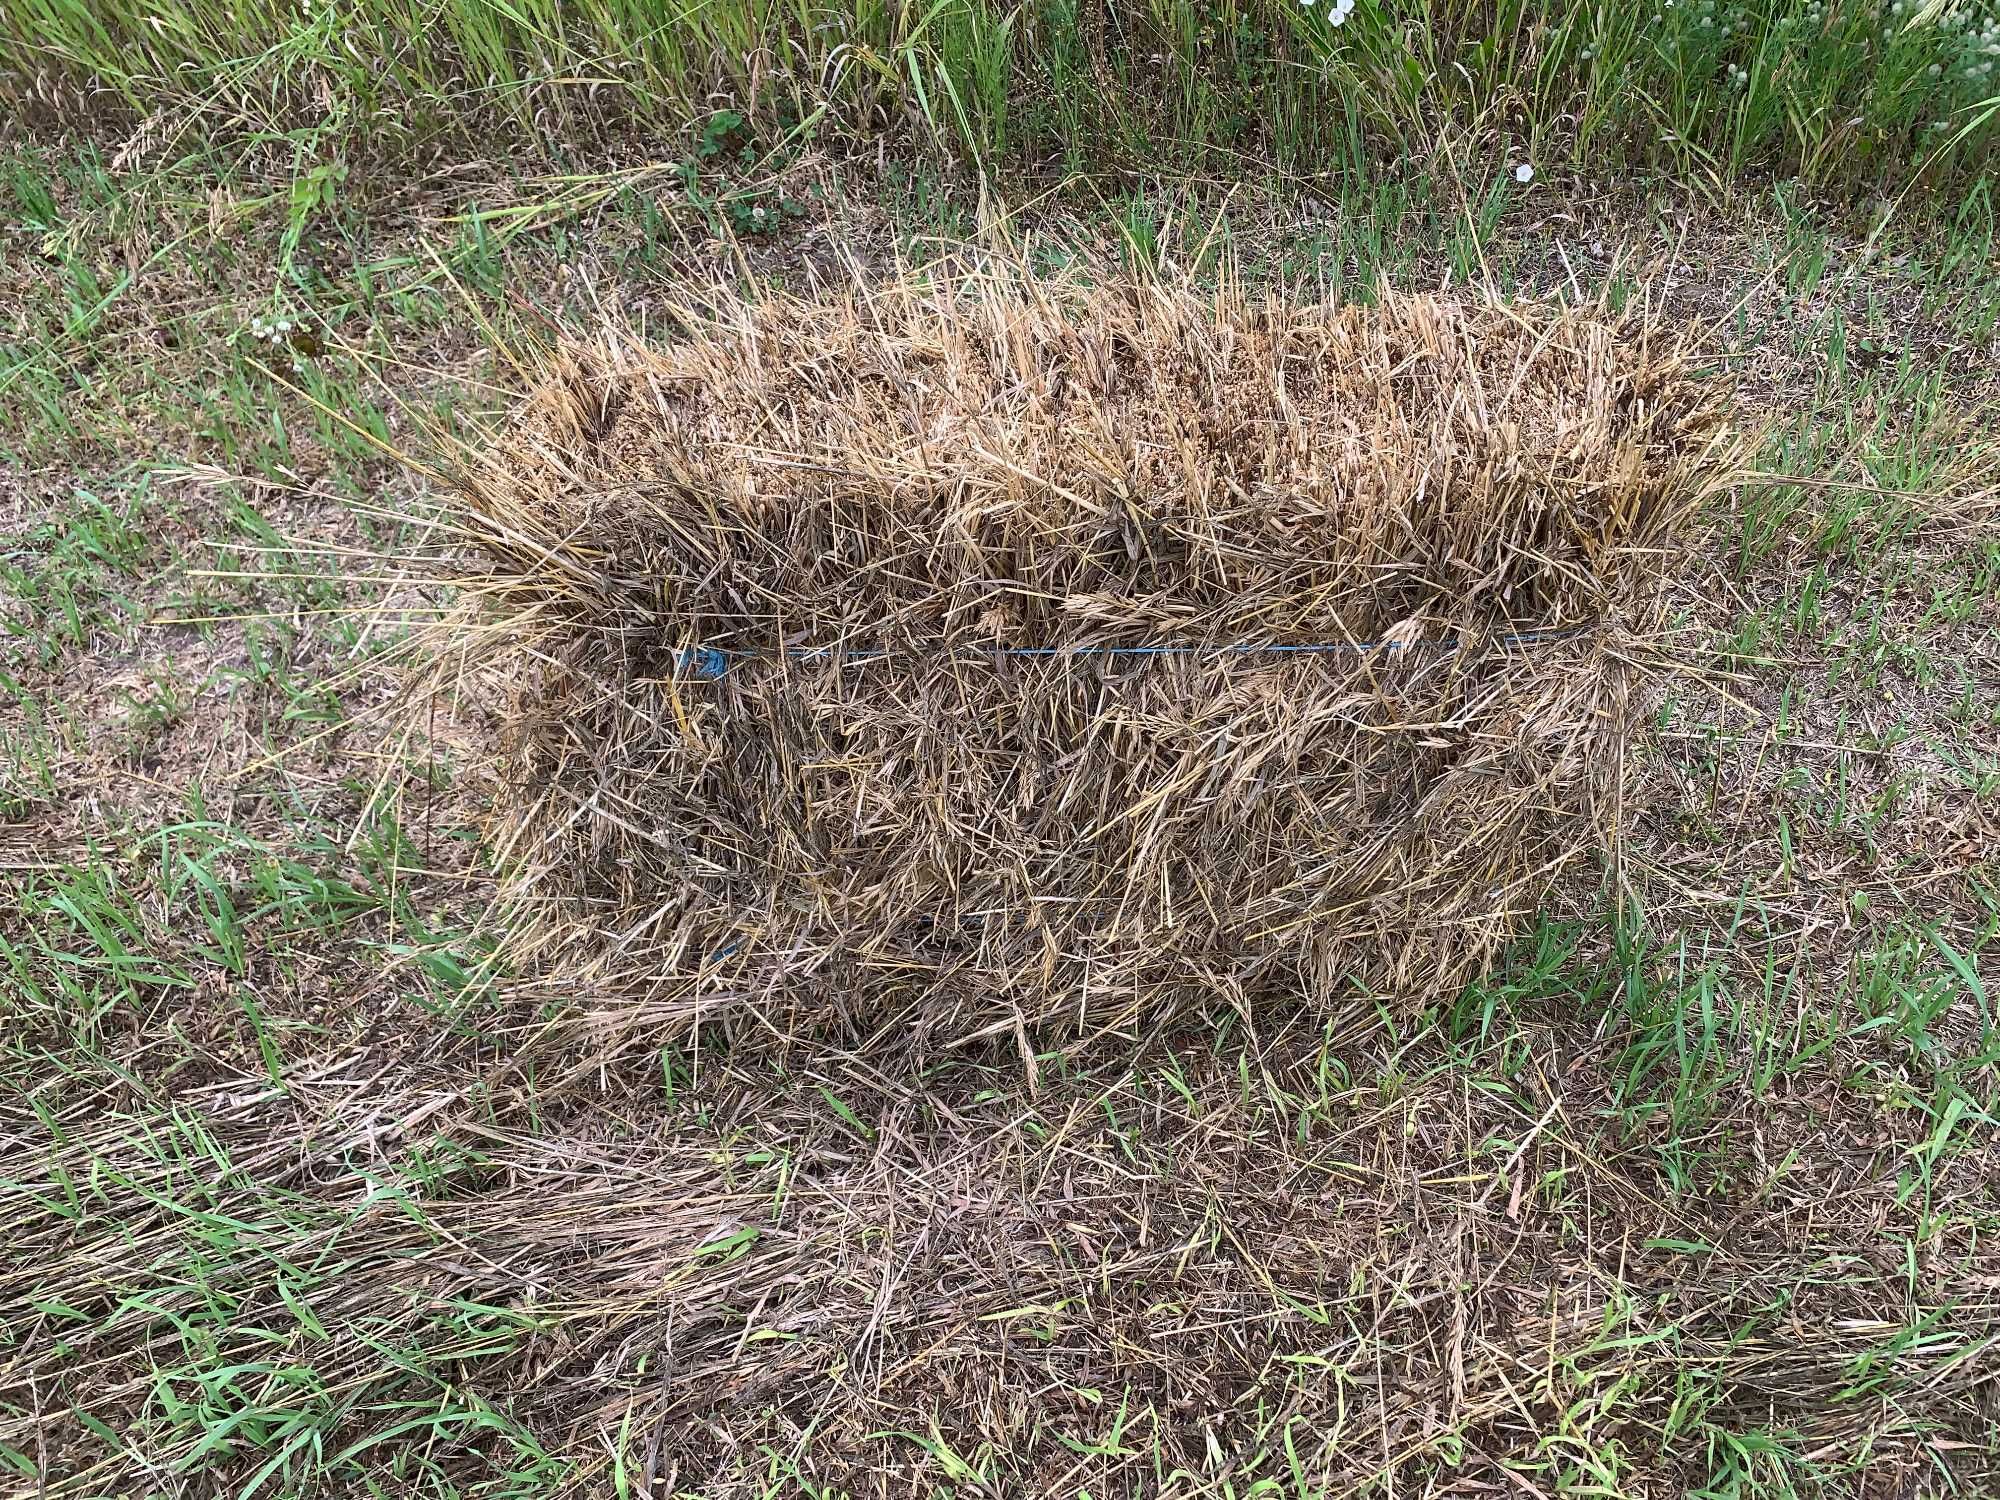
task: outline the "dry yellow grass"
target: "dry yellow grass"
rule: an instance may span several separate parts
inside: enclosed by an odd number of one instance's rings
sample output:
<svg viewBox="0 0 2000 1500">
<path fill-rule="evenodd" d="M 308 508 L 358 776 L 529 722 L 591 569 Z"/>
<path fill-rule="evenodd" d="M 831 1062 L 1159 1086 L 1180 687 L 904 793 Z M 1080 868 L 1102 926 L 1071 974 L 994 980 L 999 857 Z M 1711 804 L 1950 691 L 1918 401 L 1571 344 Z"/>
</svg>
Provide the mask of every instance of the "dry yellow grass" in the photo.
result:
<svg viewBox="0 0 2000 1500">
<path fill-rule="evenodd" d="M 1738 456 L 1717 392 L 1639 318 L 1388 295 L 1377 306 L 1330 308 L 1193 288 L 1053 285 L 986 267 L 808 300 L 715 301 L 681 310 L 682 336 L 651 349 L 622 336 L 569 352 L 466 476 L 466 515 L 492 570 L 473 582 L 479 639 L 505 657 L 514 680 L 499 838 L 522 906 L 514 956 L 607 996 L 606 1023 L 659 1035 L 747 1013 L 770 1027 L 928 1044 L 998 1034 L 1102 1035 L 1186 1004 L 1434 996 L 1464 984 L 1559 874 L 1599 844 L 1613 818 L 1624 734 L 1665 548 Z"/>
</svg>

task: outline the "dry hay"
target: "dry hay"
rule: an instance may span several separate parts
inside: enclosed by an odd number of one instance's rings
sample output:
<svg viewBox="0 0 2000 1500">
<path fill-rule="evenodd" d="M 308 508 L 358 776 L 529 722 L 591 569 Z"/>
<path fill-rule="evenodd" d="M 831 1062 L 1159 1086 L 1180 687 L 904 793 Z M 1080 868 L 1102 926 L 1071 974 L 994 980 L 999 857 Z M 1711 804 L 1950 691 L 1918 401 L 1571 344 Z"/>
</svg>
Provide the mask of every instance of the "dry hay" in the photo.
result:
<svg viewBox="0 0 2000 1500">
<path fill-rule="evenodd" d="M 1966 1494 L 1989 1493 L 1999 1278 L 1989 1237 L 1908 1266 L 1893 1248 L 1922 1216 L 1894 1180 L 1830 1156 L 1776 1199 L 1676 1197 L 1645 1146 L 1599 1130 L 1616 1073 L 1578 1026 L 1522 1038 L 1520 1089 L 1468 1087 L 1437 1032 L 1404 1048 L 1405 1083 L 1343 1082 L 1337 1055 L 1294 1033 L 1252 1055 L 1208 1035 L 1056 1079 L 1027 1103 L 995 1063 L 908 1088 L 826 1059 L 809 1077 L 747 1072 L 665 1099 L 481 1101 L 355 1058 L 262 1091 L 237 1082 L 184 1091 L 169 1113 L 78 1109 L 16 1203 L 0 1303 L 16 1341 L 0 1358 L 0 1445 L 42 1455 L 61 1495 L 286 1493 L 273 1471 L 304 1440 L 395 1493 L 671 1496 L 1441 1494 L 1547 1492 L 1685 1495 L 1728 1469 L 1716 1433 L 1785 1432 L 1830 1469 L 1865 1468 L 1870 1485 L 1800 1493 L 1917 1494 L 1924 1471 L 1949 1459 Z M 1993 1170 L 1990 1150 L 1952 1163 L 1938 1190 L 1977 1195 Z M 74 1420 L 76 1409 L 116 1424 L 122 1442 L 102 1444 Z"/>
<path fill-rule="evenodd" d="M 657 1035 L 748 1012 L 784 1034 L 806 1027 L 915 1042 L 1004 1034 L 1098 1035 L 1187 1005 L 1442 994 L 1474 975 L 1556 876 L 1598 846 L 1614 815 L 1622 744 L 1665 549 L 1737 457 L 1715 392 L 1644 318 L 1385 294 L 1379 306 L 1334 308 L 1188 287 L 1091 288 L 984 270 L 843 293 L 682 308 L 680 337 L 654 348 L 620 337 L 567 353 L 465 478 L 465 522 L 488 558 L 472 638 L 499 652 L 512 680 L 500 838 L 524 909 L 513 956 L 604 996 L 618 1024 Z"/>
</svg>

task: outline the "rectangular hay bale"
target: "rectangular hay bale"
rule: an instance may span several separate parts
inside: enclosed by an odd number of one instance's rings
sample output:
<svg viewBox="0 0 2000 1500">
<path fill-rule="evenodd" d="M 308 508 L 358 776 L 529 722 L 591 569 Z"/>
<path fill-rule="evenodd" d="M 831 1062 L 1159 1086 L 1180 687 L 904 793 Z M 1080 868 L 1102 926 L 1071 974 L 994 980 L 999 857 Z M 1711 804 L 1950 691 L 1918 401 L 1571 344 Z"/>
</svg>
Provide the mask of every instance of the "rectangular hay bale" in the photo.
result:
<svg viewBox="0 0 2000 1500">
<path fill-rule="evenodd" d="M 568 352 L 466 475 L 466 519 L 491 568 L 476 583 L 481 640 L 508 656 L 512 681 L 499 816 L 520 903 L 515 958 L 587 985 L 625 1026 L 672 1033 L 717 1016 L 917 1045 L 994 1034 L 1095 1035 L 1190 1005 L 1338 1004 L 1347 997 L 1439 997 L 1476 975 L 1557 876 L 1602 843 L 1667 548 L 1738 457 L 1717 396 L 1644 318 L 1385 293 L 1378 306 L 1329 307 L 1179 286 L 1093 288 L 983 270 L 811 299 L 719 297 L 658 348 L 619 338 Z"/>
</svg>

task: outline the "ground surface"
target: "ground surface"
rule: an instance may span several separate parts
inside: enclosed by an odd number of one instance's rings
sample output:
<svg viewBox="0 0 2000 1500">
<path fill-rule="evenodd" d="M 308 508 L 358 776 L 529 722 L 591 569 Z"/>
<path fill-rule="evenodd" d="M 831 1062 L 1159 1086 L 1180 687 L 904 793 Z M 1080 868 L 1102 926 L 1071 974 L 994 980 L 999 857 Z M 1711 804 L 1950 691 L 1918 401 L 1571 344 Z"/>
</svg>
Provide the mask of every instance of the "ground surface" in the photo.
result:
<svg viewBox="0 0 2000 1500">
<path fill-rule="evenodd" d="M 698 135 L 581 175 L 531 175 L 493 158 L 406 173 L 302 213 L 295 193 L 128 164 L 77 141 L 14 141 L 0 270 L 0 1018 L 0 1491 L 27 1495 L 1086 1494 L 1984 1494 L 2000 1484 L 2000 1029 L 2000 533 L 1993 431 L 2000 296 L 1985 200 L 1875 236 L 1794 190 L 1609 195 L 1549 177 L 1471 215 L 1448 194 L 1387 188 L 1331 203 L 1201 183 L 1103 201 L 1030 183 L 1004 191 L 910 160 L 797 155 L 774 171 Z M 1551 910 L 1493 981 L 1426 1015 L 1201 1016 L 1023 1070 L 1012 1043 L 909 1074 L 838 1046 L 658 1048 L 583 995 L 494 975 L 482 764 L 503 684 L 471 683 L 457 707 L 413 709 L 397 692 L 454 540 L 427 521 L 444 436 L 504 407 L 540 340 L 608 318 L 644 324 L 664 291 L 721 275 L 803 285 L 984 235 L 1053 259 L 1214 266 L 1351 294 L 1480 277 L 1519 293 L 1652 299 L 1677 326 L 1703 322 L 1763 444 L 1758 467 L 1679 566 L 1671 650 L 1687 669 L 1637 745 L 1621 867 Z"/>
</svg>

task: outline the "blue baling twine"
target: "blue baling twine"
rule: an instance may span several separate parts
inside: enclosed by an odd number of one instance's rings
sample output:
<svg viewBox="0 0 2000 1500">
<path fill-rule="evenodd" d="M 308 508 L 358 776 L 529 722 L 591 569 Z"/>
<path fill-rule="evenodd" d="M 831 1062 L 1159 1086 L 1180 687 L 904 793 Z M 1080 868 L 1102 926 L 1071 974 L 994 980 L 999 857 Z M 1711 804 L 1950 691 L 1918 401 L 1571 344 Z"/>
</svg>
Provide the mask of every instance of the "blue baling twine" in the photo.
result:
<svg viewBox="0 0 2000 1500">
<path fill-rule="evenodd" d="M 991 658 L 1120 657 L 1357 654 L 1372 651 L 1393 651 L 1429 645 L 1458 650 L 1462 643 L 1458 638 L 1405 642 L 1392 641 L 1296 644 L 1268 643 L 1258 644 L 1040 647 L 962 647 L 953 653 Z M 715 681 L 726 675 L 733 660 L 754 659 L 768 653 L 703 646 L 675 651 L 676 674 Z M 806 660 L 838 653 L 853 661 L 922 654 L 886 648 L 842 648 L 834 646 L 788 647 L 783 654 L 787 659 Z M 1497 638 L 1498 646 L 1529 645 L 1575 637 L 1589 627 L 1579 626 L 1566 629 L 1522 632 Z"/>
</svg>

